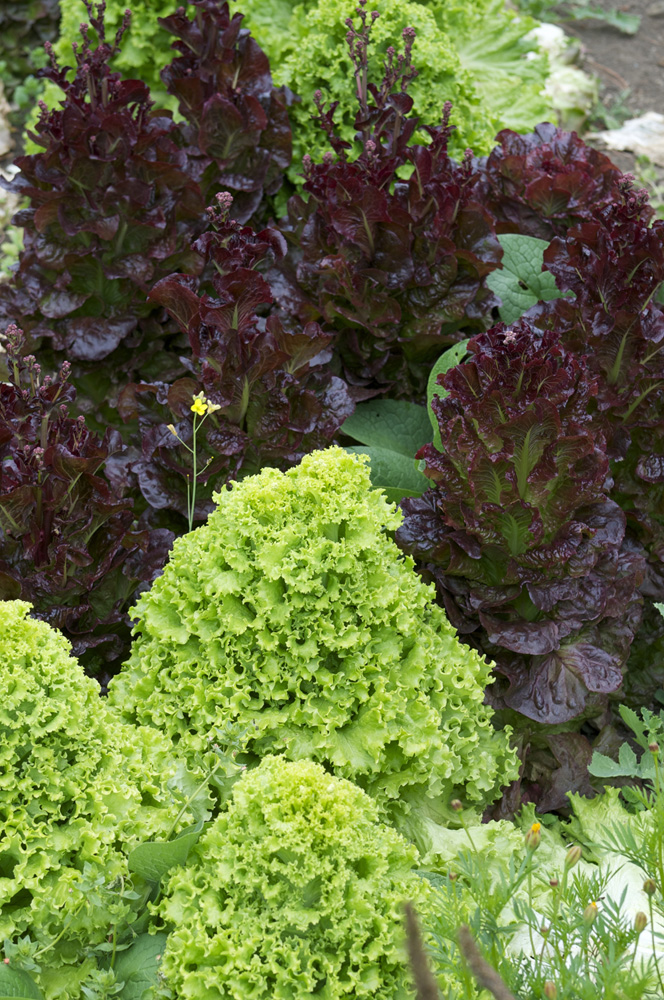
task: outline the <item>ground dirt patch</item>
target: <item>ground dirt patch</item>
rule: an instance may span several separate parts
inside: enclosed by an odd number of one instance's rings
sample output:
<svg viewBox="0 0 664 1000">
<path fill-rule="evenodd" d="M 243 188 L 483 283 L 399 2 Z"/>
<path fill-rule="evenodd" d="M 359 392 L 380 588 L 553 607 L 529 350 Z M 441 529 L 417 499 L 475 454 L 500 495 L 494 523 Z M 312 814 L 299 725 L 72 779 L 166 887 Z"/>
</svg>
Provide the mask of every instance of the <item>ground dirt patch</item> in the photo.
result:
<svg viewBox="0 0 664 1000">
<path fill-rule="evenodd" d="M 602 101 L 608 108 L 620 101 L 632 118 L 649 111 L 664 113 L 664 0 L 624 0 L 617 4 L 620 10 L 641 16 L 641 27 L 633 37 L 599 23 L 588 21 L 565 26 L 570 33 L 581 39 L 586 49 L 585 68 L 599 77 L 602 84 Z M 635 158 L 628 153 L 610 152 L 611 157 L 623 170 L 633 170 Z"/>
</svg>

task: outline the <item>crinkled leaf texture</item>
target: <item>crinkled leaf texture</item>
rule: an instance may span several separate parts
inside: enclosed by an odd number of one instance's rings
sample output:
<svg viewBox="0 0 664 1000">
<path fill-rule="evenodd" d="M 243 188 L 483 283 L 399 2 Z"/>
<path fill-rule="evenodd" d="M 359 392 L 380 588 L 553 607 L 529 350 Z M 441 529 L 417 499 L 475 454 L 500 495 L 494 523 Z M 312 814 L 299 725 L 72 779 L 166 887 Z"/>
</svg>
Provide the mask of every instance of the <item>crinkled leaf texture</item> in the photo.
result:
<svg viewBox="0 0 664 1000">
<path fill-rule="evenodd" d="M 151 572 L 162 565 L 172 537 L 168 531 L 137 530 L 131 500 L 115 490 L 104 475 L 106 464 L 124 450 L 118 431 L 107 430 L 102 440 L 87 428 L 83 418 L 68 414 L 75 397 L 64 367 L 54 379 L 41 379 L 38 366 L 21 358 L 21 332 L 10 328 L 6 342 L 9 380 L 0 386 L 0 600 L 19 598 L 30 601 L 36 615 L 64 631 L 88 669 L 95 670 L 108 661 L 122 659 L 130 637 L 126 609 L 140 581 L 152 579 Z"/>
<path fill-rule="evenodd" d="M 99 43 L 93 48 L 85 32 L 77 50 L 74 78 L 55 65 L 41 72 L 64 90 L 62 101 L 53 111 L 42 110 L 34 137 L 41 151 L 20 157 L 16 188 L 30 203 L 15 219 L 24 227 L 24 246 L 16 273 L 0 289 L 0 323 L 19 320 L 33 339 L 46 338 L 48 348 L 76 363 L 77 371 L 98 371 L 102 361 L 113 378 L 144 361 L 151 330 L 142 323 L 154 307 L 145 301 L 151 283 L 183 266 L 190 254 L 186 234 L 197 235 L 205 225 L 204 203 L 199 186 L 190 175 L 178 128 L 168 113 L 154 111 L 147 86 L 137 79 L 124 80 L 109 68 L 118 46 L 105 41 L 102 6 L 90 20 Z"/>
<path fill-rule="evenodd" d="M 501 325 L 469 342 L 472 358 L 440 378 L 448 397 L 432 401 L 440 428 L 442 449 L 428 445 L 417 454 L 426 461 L 425 473 L 436 485 L 420 498 L 403 502 L 405 519 L 396 536 L 401 548 L 422 560 L 427 579 L 434 579 L 451 622 L 494 659 L 508 684 L 495 684 L 491 697 L 538 722 L 562 723 L 582 714 L 589 699 L 617 690 L 640 615 L 641 600 L 637 590 L 645 570 L 642 552 L 625 537 L 625 515 L 609 497 L 608 459 L 604 437 L 589 417 L 589 404 L 597 394 L 597 385 L 584 363 L 563 350 L 555 330 L 541 334 L 523 319 L 510 330 Z"/>
<path fill-rule="evenodd" d="M 626 178 L 613 202 L 592 220 L 569 230 L 565 237 L 556 237 L 544 254 L 544 262 L 560 289 L 575 293 L 575 301 L 560 300 L 537 307 L 532 318 L 541 328 L 560 328 L 567 347 L 588 357 L 588 366 L 598 380 L 597 420 L 604 425 L 615 484 L 612 495 L 627 514 L 629 527 L 648 552 L 648 571 L 643 593 L 656 601 L 664 598 L 664 426 L 661 401 L 664 384 L 664 361 L 661 346 L 664 335 L 664 310 L 654 299 L 664 280 L 664 221 L 654 220 L 645 191 L 636 191 Z"/>
<path fill-rule="evenodd" d="M 355 126 L 364 148 L 353 160 L 348 143 L 340 138 L 334 116 L 338 106 L 334 103 L 326 110 L 319 100 L 317 121 L 334 151 L 317 163 L 305 158 L 303 194 L 289 199 L 286 235 L 298 248 L 275 284 L 275 297 L 283 308 L 296 311 L 302 321 L 314 317 L 335 334 L 334 347 L 348 381 L 374 395 L 376 391 L 414 400 L 423 400 L 430 367 L 443 348 L 488 325 L 490 312 L 497 301 L 486 285 L 486 277 L 498 264 L 502 255 L 491 216 L 473 196 L 475 177 L 469 157 L 457 164 L 447 153 L 454 128 L 449 125 L 450 105 L 445 106 L 441 125 L 424 127 L 429 145 L 411 144 L 419 122 L 411 112 L 413 104 L 403 79 L 401 92 L 388 75 L 381 87 L 370 85 L 371 104 L 358 110 Z"/>
<path fill-rule="evenodd" d="M 398 46 L 404 27 L 415 27 L 414 63 L 419 73 L 409 89 L 414 99 L 416 112 L 427 125 L 438 121 L 443 104 L 449 100 L 455 105 L 458 132 L 453 141 L 453 153 L 460 158 L 468 146 L 478 152 L 489 152 L 498 129 L 506 125 L 524 131 L 546 117 L 547 107 L 542 94 L 548 67 L 528 33 L 536 22 L 506 9 L 500 0 L 470 0 L 464 3 L 451 3 L 446 0 L 382 0 L 374 5 L 380 16 L 373 29 L 373 44 L 369 51 L 370 69 L 375 77 L 380 71 L 387 46 Z M 250 28 L 269 56 L 277 82 L 288 85 L 303 100 L 290 111 L 294 124 L 294 162 L 289 175 L 292 183 L 300 183 L 297 173 L 304 154 L 309 153 L 319 159 L 327 149 L 323 136 L 316 131 L 309 117 L 315 93 L 319 88 L 328 99 L 339 102 L 343 139 L 354 139 L 353 89 L 347 85 L 353 71 L 348 54 L 346 18 L 356 16 L 356 0 L 245 0 L 236 7 L 246 14 Z"/>
<path fill-rule="evenodd" d="M 156 510 L 170 509 L 186 515 L 192 460 L 192 396 L 201 391 L 215 408 L 198 427 L 197 444 L 199 451 L 195 520 L 203 520 L 212 511 L 211 489 L 267 464 L 285 467 L 298 461 L 306 452 L 329 444 L 355 406 L 345 383 L 329 370 L 331 336 L 316 323 L 284 323 L 275 315 L 263 315 L 273 303 L 272 290 L 258 268 L 284 256 L 286 245 L 281 233 L 269 228 L 258 232 L 229 218 L 227 209 L 210 210 L 210 229 L 193 244 L 205 268 L 202 276 L 174 274 L 156 284 L 149 297 L 165 307 L 188 340 L 193 358 L 187 363 L 195 378 L 182 378 L 169 385 L 162 382 L 130 384 L 121 393 L 119 405 L 124 420 L 137 418 L 142 435 L 142 455 L 128 464 L 145 499 Z"/>
<path fill-rule="evenodd" d="M 619 195 L 620 171 L 606 155 L 585 144 L 574 132 L 566 132 L 548 123 L 537 125 L 532 134 L 521 135 L 509 129 L 502 130 L 497 137 L 498 144 L 487 159 L 480 161 L 477 196 L 496 217 L 498 233 L 516 233 L 549 240 L 555 235 L 563 235 L 569 228 L 595 218 Z"/>
<path fill-rule="evenodd" d="M 488 800 L 515 773 L 507 733 L 494 733 L 483 699 L 491 667 L 460 642 L 431 594 L 385 533 L 399 525 L 400 515 L 371 484 L 362 458 L 334 448 L 311 454 L 286 474 L 270 468 L 219 493 L 217 507 L 204 527 L 178 540 L 163 574 L 137 604 L 136 637 L 131 658 L 111 684 L 109 698 L 127 717 L 157 727 L 179 742 L 180 750 L 202 749 L 214 728 L 233 721 L 248 727 L 248 748 L 251 753 L 280 752 L 293 759 L 312 758 L 357 783 L 378 801 L 382 813 L 398 822 L 410 814 L 438 814 L 454 790 L 474 803 Z"/>
<path fill-rule="evenodd" d="M 242 14 L 229 15 L 228 4 L 212 0 L 192 0 L 187 11 L 183 6 L 169 17 L 159 19 L 159 24 L 177 38 L 173 45 L 181 53 L 160 73 L 169 93 L 177 97 L 181 114 L 186 121 L 181 130 L 187 149 L 189 173 L 200 182 L 206 200 L 221 189 L 234 193 L 234 217 L 245 223 L 260 210 L 264 195 L 274 195 L 282 183 L 284 171 L 290 166 L 292 139 L 285 97 L 273 87 L 268 59 L 254 39 L 242 27 Z"/>
<path fill-rule="evenodd" d="M 106 940 L 109 927 L 127 911 L 119 896 L 104 888 L 120 875 L 127 875 L 127 852 L 140 841 L 166 836 L 179 811 L 165 784 L 176 768 L 168 741 L 153 729 L 126 725 L 99 697 L 98 684 L 84 675 L 66 640 L 48 625 L 29 616 L 30 606 L 22 601 L 4 602 L 0 619 L 0 875 L 0 938 L 15 941 L 26 933 L 45 950 L 38 961 L 43 971 L 35 977 L 47 1000 L 80 996 L 79 983 L 95 965 L 88 956 L 89 948 Z"/>
<path fill-rule="evenodd" d="M 403 902 L 408 899 L 425 909 L 429 894 L 428 885 L 410 870 L 418 854 L 395 830 L 379 822 L 377 805 L 350 781 L 339 779 L 309 759 L 293 762 L 269 755 L 235 785 L 229 808 L 210 825 L 193 851 L 188 866 L 174 871 L 165 886 L 159 914 L 172 926 L 159 971 L 177 996 L 215 996 L 222 1000 L 244 1000 L 248 997 L 326 996 L 327 1000 L 342 1000 L 350 996 L 375 1000 L 407 1000 L 412 996 L 403 936 Z"/>
</svg>

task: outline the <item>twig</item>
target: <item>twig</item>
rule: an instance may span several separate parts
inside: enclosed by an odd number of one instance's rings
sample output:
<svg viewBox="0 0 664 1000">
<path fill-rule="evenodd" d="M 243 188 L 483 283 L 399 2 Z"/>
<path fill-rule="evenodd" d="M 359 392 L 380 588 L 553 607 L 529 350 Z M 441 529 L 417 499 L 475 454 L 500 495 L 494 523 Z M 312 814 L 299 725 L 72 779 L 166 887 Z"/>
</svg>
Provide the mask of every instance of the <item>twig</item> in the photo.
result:
<svg viewBox="0 0 664 1000">
<path fill-rule="evenodd" d="M 461 951 L 470 969 L 481 988 L 489 990 L 496 1000 L 517 1000 L 497 973 L 482 956 L 473 938 L 467 925 L 462 925 L 458 932 L 458 940 Z"/>
<path fill-rule="evenodd" d="M 408 952 L 417 994 L 417 1000 L 439 1000 L 439 994 L 435 978 L 430 970 L 420 934 L 417 918 L 414 909 L 410 903 L 405 904 Z"/>
<path fill-rule="evenodd" d="M 590 57 L 587 57 L 587 61 L 594 66 L 608 74 L 618 81 L 623 88 L 628 88 L 629 84 L 619 73 Z"/>
</svg>

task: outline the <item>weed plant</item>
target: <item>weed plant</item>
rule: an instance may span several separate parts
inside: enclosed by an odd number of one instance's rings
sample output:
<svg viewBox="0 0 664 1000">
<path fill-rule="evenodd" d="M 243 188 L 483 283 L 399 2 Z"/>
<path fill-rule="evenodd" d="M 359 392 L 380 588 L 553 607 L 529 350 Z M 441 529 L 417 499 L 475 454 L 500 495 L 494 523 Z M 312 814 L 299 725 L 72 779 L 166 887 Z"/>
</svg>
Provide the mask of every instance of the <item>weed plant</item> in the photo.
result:
<svg viewBox="0 0 664 1000">
<path fill-rule="evenodd" d="M 590 770 L 593 775 L 633 780 L 634 784 L 610 789 L 591 803 L 573 798 L 573 807 L 580 816 L 589 805 L 604 813 L 601 833 L 589 836 L 586 827 L 583 855 L 600 863 L 583 862 L 581 844 L 553 846 L 559 834 L 582 833 L 582 825 L 575 819 L 566 827 L 554 821 L 545 828 L 538 821 L 528 825 L 521 847 L 487 865 L 486 855 L 475 846 L 472 827 L 465 827 L 469 846 L 459 852 L 447 875 L 425 874 L 436 887 L 434 913 L 428 924 L 432 942 L 430 950 L 445 1000 L 463 1000 L 483 996 L 459 939 L 459 928 L 466 924 L 484 960 L 498 973 L 507 990 L 520 1000 L 633 1000 L 664 996 L 664 935 L 661 930 L 664 913 L 664 768 L 659 740 L 664 734 L 664 719 L 645 710 L 642 720 L 626 708 L 620 713 L 634 735 L 621 749 L 618 762 L 595 752 Z M 638 889 L 645 908 L 634 912 L 628 901 Z"/>
<path fill-rule="evenodd" d="M 482 995 L 468 963 L 463 959 L 458 940 L 458 926 L 467 924 L 481 952 L 519 1000 L 554 998 L 561 1000 L 637 1000 L 660 995 L 661 962 L 654 947 L 651 955 L 644 955 L 643 943 L 647 938 L 651 917 L 640 911 L 633 920 L 623 913 L 626 889 L 617 901 L 605 895 L 612 873 L 598 869 L 573 871 L 582 853 L 577 845 L 569 848 L 562 864 L 553 873 L 546 863 L 540 864 L 535 850 L 526 844 L 521 854 L 514 854 L 497 870 L 486 867 L 480 854 L 471 849 L 460 853 L 453 870 L 437 883 L 437 911 L 429 926 L 433 937 L 432 954 L 442 981 L 445 1000 L 468 1000 Z M 652 931 L 655 947 L 662 935 Z M 536 899 L 546 888 L 546 902 Z"/>
</svg>

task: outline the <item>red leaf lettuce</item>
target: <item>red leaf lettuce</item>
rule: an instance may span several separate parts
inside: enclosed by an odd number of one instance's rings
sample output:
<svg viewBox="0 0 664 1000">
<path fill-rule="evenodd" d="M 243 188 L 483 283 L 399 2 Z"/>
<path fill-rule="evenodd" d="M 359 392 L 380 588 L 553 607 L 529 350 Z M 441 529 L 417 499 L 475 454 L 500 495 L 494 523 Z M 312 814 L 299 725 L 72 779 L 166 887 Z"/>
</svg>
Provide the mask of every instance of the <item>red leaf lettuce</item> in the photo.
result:
<svg viewBox="0 0 664 1000">
<path fill-rule="evenodd" d="M 637 589 L 643 577 L 643 555 L 625 539 L 625 515 L 609 497 L 611 484 L 605 438 L 589 415 L 589 405 L 597 394 L 597 383 L 583 361 L 562 349 L 559 334 L 550 330 L 541 335 L 523 319 L 511 331 L 501 325 L 470 340 L 472 359 L 438 378 L 448 398 L 434 397 L 433 408 L 440 428 L 442 451 L 429 444 L 417 452 L 435 486 L 420 498 L 403 500 L 404 522 L 396 537 L 402 548 L 422 561 L 454 625 L 495 660 L 502 680 L 493 687 L 492 699 L 539 722 L 560 724 L 602 705 L 606 695 L 619 687 L 632 638 L 639 623 L 641 602 Z"/>
</svg>

